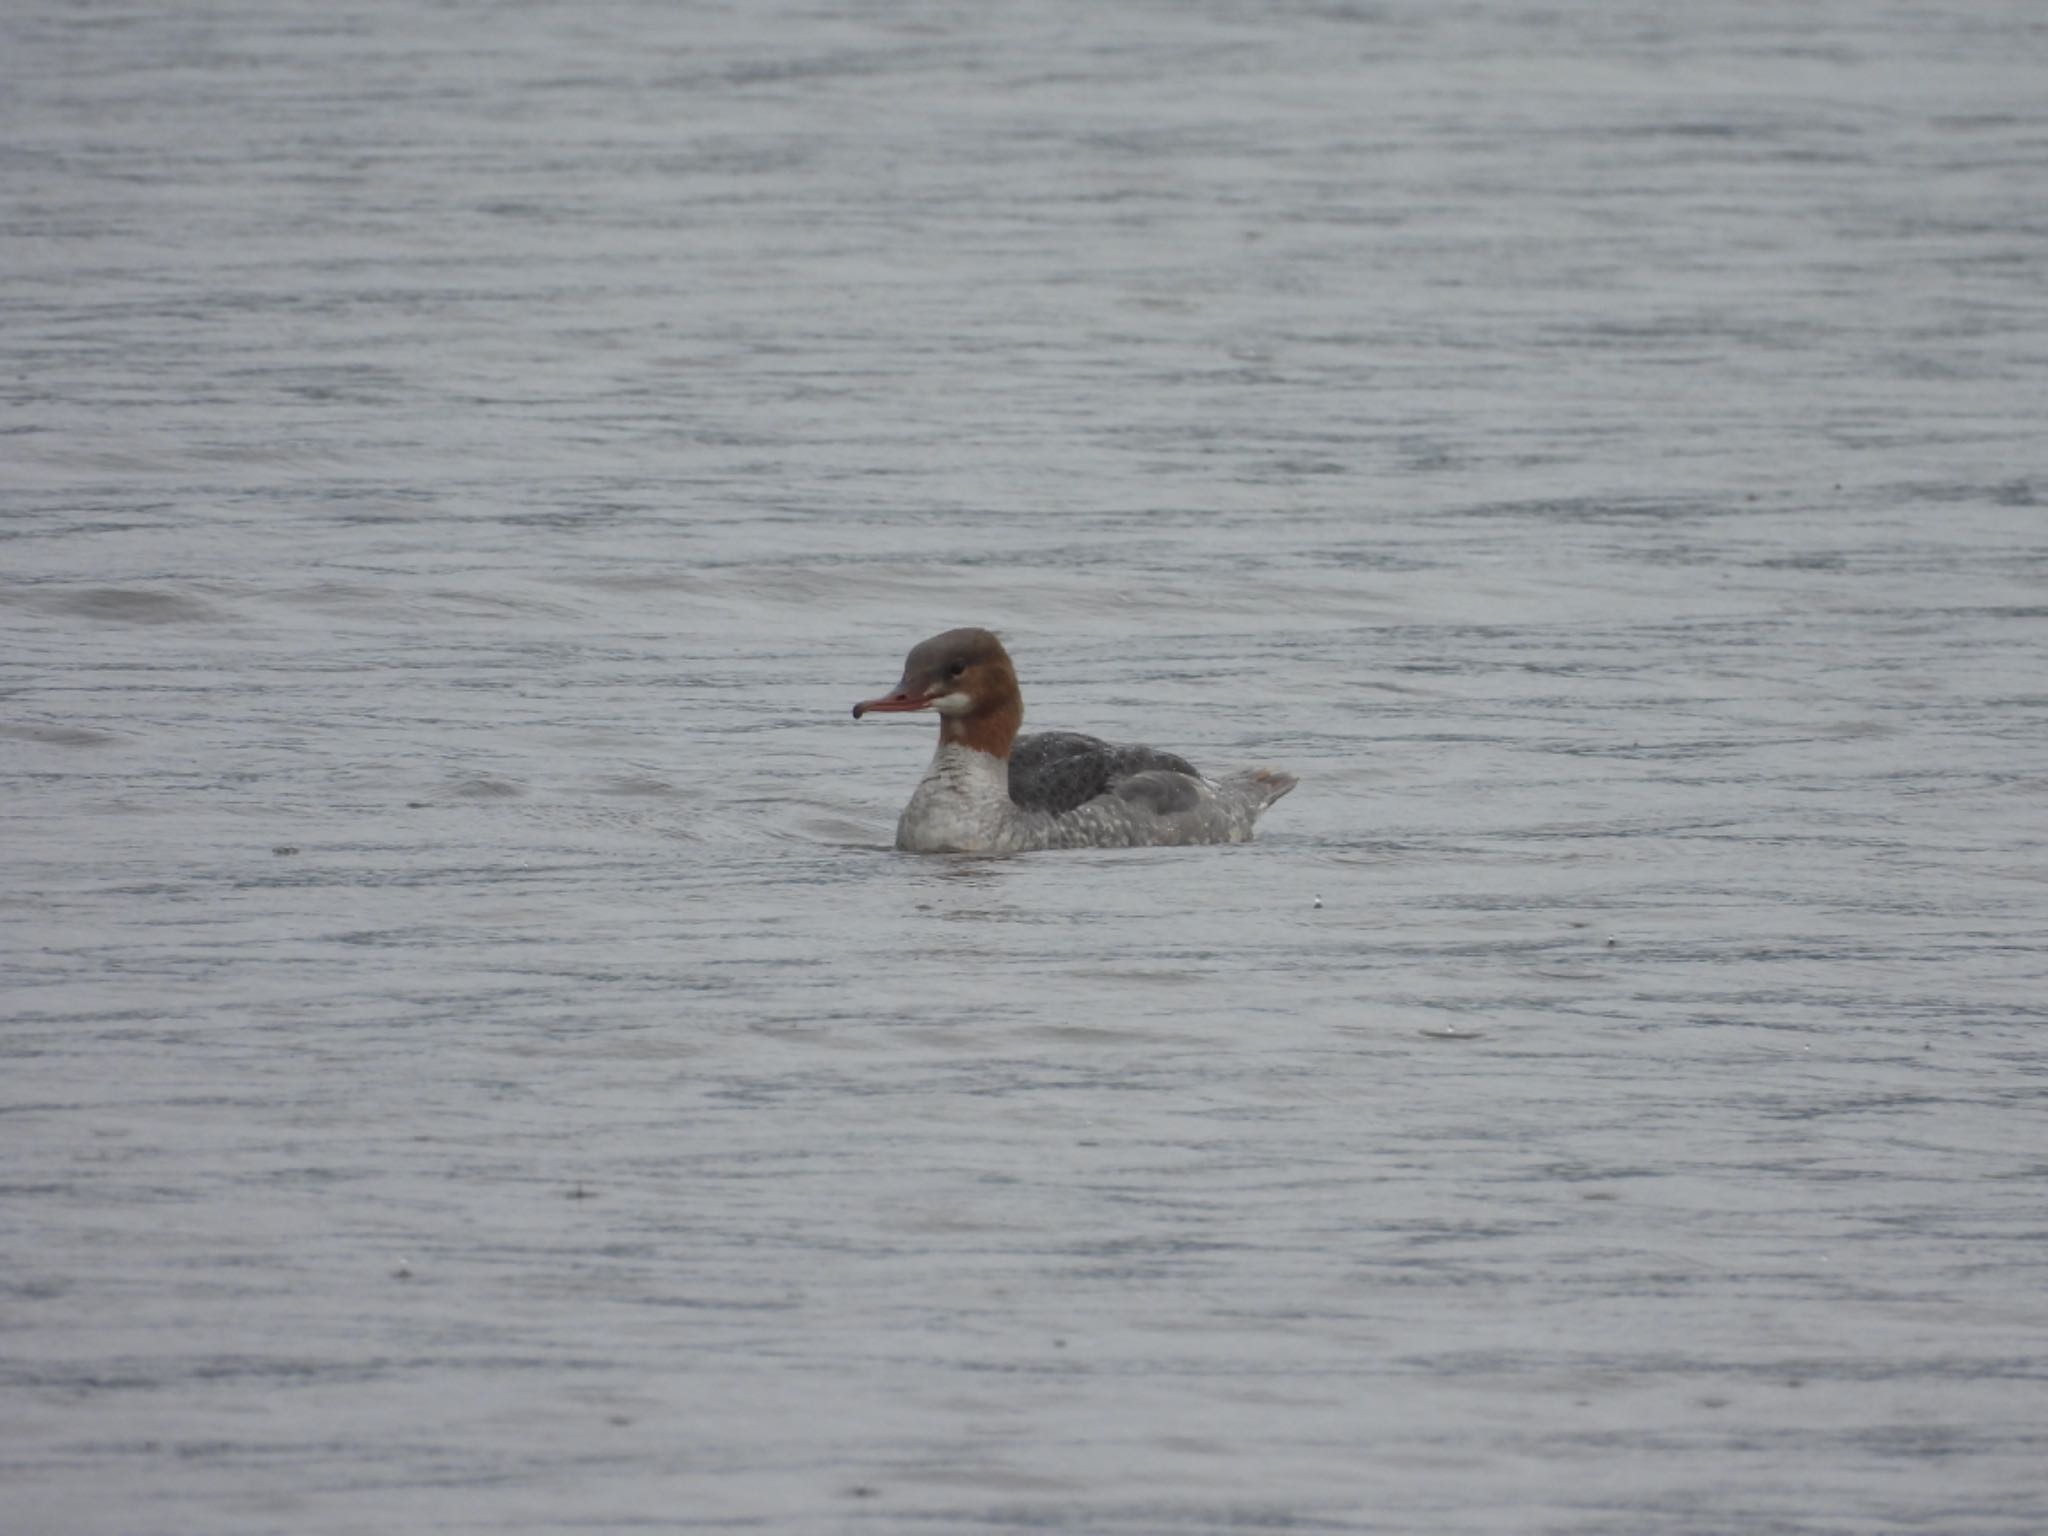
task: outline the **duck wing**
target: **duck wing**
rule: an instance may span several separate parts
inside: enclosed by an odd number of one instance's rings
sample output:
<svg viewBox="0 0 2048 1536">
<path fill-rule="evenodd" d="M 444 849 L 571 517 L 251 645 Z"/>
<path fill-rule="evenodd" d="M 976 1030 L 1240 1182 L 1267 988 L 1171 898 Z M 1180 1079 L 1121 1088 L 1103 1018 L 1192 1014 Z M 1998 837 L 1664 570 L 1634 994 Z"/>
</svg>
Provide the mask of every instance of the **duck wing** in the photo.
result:
<svg viewBox="0 0 2048 1536">
<path fill-rule="evenodd" d="M 1126 781 L 1142 803 L 1169 800 L 1178 803 L 1196 793 L 1200 776 L 1190 763 L 1174 754 L 1143 746 L 1117 745 L 1077 732 L 1044 732 L 1018 738 L 1011 751 L 1008 786 L 1012 801 L 1024 809 L 1063 814 L 1113 790 L 1121 794 Z M 1178 785 L 1150 782 L 1178 776 L 1196 782 Z"/>
</svg>

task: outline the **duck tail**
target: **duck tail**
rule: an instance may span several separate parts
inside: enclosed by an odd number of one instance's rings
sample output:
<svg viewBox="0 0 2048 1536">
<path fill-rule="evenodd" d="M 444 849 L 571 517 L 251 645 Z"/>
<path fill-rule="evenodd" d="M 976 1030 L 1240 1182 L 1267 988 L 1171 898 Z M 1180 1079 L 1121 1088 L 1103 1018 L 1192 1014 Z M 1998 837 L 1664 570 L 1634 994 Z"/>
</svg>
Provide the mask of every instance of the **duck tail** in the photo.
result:
<svg viewBox="0 0 2048 1536">
<path fill-rule="evenodd" d="M 1296 776 L 1280 770 L 1261 768 L 1232 773 L 1224 782 L 1255 803 L 1257 810 L 1262 811 L 1294 789 L 1298 782 Z"/>
</svg>

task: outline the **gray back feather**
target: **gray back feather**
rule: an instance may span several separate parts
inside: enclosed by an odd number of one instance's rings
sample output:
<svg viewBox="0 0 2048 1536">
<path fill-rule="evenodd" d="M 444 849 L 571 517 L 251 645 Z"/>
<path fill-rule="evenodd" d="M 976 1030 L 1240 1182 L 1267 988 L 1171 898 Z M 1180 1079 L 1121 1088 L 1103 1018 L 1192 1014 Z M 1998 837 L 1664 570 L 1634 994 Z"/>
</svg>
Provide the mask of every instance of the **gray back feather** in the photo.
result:
<svg viewBox="0 0 2048 1536">
<path fill-rule="evenodd" d="M 1163 812 L 1193 804 L 1199 787 L 1192 781 L 1175 786 L 1164 782 L 1185 776 L 1188 782 L 1200 778 L 1195 769 L 1180 756 L 1146 747 L 1113 745 L 1079 732 L 1044 732 L 1018 738 L 1010 757 L 1009 786 L 1011 800 L 1024 809 L 1064 814 L 1108 792 L 1124 793 L 1122 785 L 1147 780 L 1131 796 Z"/>
</svg>

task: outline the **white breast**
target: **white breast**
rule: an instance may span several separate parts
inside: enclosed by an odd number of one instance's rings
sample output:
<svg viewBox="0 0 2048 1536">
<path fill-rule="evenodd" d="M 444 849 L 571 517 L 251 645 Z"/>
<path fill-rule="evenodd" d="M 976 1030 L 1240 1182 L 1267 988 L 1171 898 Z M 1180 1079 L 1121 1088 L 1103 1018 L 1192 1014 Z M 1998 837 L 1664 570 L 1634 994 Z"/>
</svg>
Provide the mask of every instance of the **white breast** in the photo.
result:
<svg viewBox="0 0 2048 1536">
<path fill-rule="evenodd" d="M 1011 852 L 1031 845 L 1021 824 L 1027 817 L 1009 797 L 1007 761 L 957 744 L 942 742 L 898 823 L 896 846 L 912 852 Z"/>
</svg>

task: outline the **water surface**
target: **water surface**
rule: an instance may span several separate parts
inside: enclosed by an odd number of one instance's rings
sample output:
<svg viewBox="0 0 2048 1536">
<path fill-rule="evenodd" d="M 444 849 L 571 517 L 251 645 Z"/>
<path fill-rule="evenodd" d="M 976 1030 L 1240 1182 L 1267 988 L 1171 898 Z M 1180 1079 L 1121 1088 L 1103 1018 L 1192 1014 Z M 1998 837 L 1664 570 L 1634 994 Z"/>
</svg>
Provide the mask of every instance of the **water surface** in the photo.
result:
<svg viewBox="0 0 2048 1536">
<path fill-rule="evenodd" d="M 0 18 L 0 336 L 0 942 L 5 962 L 0 1467 L 20 1530 L 99 1533 L 591 1530 L 2033 1533 L 2048 1527 L 2048 1119 L 2042 1114 L 2048 747 L 2048 25 L 2023 6 L 1085 4 L 621 4 L 38 6 Z M 928 723 L 847 718 L 926 633 L 964 622 L 1008 635 L 1034 719 L 1301 775 L 1254 846 L 951 860 L 895 855 L 890 830 L 929 749 Z"/>
</svg>

